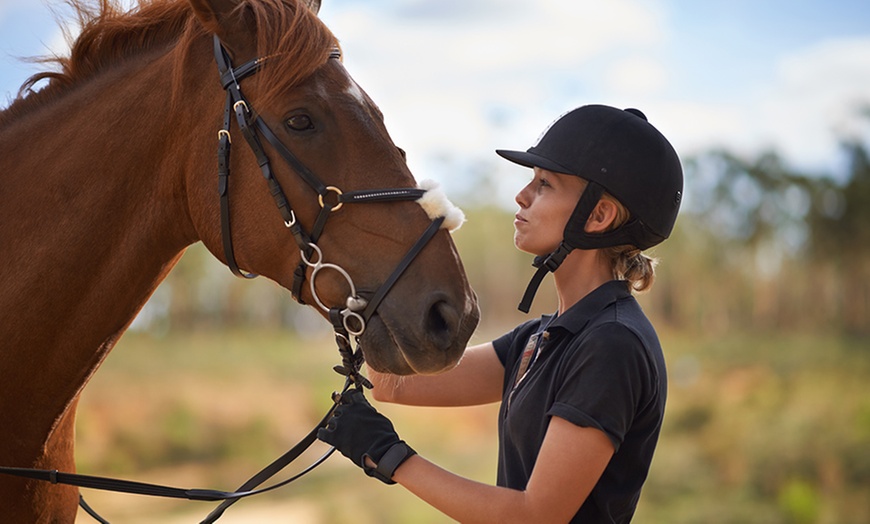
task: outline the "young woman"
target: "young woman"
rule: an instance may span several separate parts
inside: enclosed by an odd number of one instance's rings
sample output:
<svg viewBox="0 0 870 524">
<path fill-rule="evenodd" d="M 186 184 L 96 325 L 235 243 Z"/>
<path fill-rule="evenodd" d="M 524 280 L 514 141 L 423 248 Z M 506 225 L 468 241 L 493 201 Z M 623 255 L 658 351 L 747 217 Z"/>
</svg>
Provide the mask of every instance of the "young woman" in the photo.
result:
<svg viewBox="0 0 870 524">
<path fill-rule="evenodd" d="M 503 158 L 533 169 L 532 181 L 518 193 L 514 241 L 518 249 L 534 255 L 537 271 L 519 307 L 526 312 L 544 275 L 552 271 L 559 303 L 556 313 L 524 323 L 495 341 L 469 348 L 457 367 L 441 375 L 400 377 L 371 372 L 376 400 L 422 406 L 467 406 L 501 401 L 499 420 L 499 463 L 496 487 L 452 475 L 415 453 L 396 433 L 390 421 L 376 411 L 356 389 L 347 394 L 319 438 L 335 446 L 370 475 L 388 483 L 398 483 L 450 517 L 460 522 L 581 523 L 629 522 L 634 513 L 660 431 L 666 399 L 666 369 L 657 335 L 633 296 L 633 292 L 647 290 L 654 280 L 653 261 L 640 252 L 661 242 L 671 233 L 681 201 L 682 173 L 677 153 L 639 110 L 589 104 L 565 114 L 550 126 L 535 146 L 525 151 L 497 151 Z"/>
</svg>

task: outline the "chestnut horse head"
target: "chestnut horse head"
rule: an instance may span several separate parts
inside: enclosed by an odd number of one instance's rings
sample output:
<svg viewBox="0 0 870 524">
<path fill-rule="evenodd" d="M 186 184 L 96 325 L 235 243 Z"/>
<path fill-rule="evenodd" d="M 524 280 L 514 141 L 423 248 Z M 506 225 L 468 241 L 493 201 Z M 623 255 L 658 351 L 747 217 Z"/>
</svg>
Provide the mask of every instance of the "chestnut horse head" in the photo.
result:
<svg viewBox="0 0 870 524">
<path fill-rule="evenodd" d="M 36 75 L 26 86 L 47 78 L 48 85 L 13 102 L 0 116 L 0 244 L 9 263 L 20 266 L 0 275 L 0 465 L 74 471 L 73 436 L 76 401 L 82 387 L 189 244 L 199 241 L 228 265 L 272 279 L 327 316 L 327 310 L 339 309 L 367 320 L 360 337 L 371 367 L 400 374 L 438 372 L 456 364 L 478 320 L 477 304 L 447 230 L 432 230 L 433 213 L 415 200 L 423 194 L 386 131 L 380 111 L 336 59 L 337 40 L 301 0 L 151 0 L 126 13 L 104 1 L 96 11 L 73 0 L 85 25 L 68 58 L 59 59 L 61 71 Z M 0 477 L 0 504 L 12 522 L 73 521 L 77 501 L 75 489 Z M 425 234 L 430 237 L 385 295 L 379 292 Z M 243 91 L 245 104 L 228 104 L 225 89 Z M 220 191 L 228 198 L 220 202 L 216 148 L 224 150 Z M 233 78 L 226 68 L 246 68 L 256 69 Z M 261 148 L 245 146 L 249 132 Z"/>
</svg>

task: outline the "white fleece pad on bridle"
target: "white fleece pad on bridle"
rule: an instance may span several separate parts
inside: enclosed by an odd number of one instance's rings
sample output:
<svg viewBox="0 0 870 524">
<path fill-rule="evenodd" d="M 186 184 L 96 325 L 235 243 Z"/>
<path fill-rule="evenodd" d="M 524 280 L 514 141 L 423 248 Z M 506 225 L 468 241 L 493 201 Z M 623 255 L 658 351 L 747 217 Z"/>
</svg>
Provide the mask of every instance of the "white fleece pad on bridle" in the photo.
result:
<svg viewBox="0 0 870 524">
<path fill-rule="evenodd" d="M 427 179 L 420 182 L 418 187 L 426 190 L 425 194 L 415 202 L 420 204 L 429 217 L 433 220 L 443 216 L 445 219 L 441 227 L 447 229 L 452 232 L 458 229 L 465 222 L 465 216 L 463 212 L 451 202 L 440 188 L 438 183 L 432 180 Z"/>
</svg>

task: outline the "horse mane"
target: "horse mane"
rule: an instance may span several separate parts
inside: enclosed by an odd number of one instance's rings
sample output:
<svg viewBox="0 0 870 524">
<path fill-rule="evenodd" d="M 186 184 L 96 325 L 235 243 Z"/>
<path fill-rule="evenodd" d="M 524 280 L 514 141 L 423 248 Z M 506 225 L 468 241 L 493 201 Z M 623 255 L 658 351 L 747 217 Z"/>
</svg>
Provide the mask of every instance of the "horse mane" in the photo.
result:
<svg viewBox="0 0 870 524">
<path fill-rule="evenodd" d="M 55 70 L 40 72 L 27 79 L 8 108 L 0 112 L 0 125 L 63 96 L 69 90 L 119 63 L 159 48 L 176 45 L 184 54 L 193 41 L 206 35 L 206 30 L 199 22 L 186 0 L 139 0 L 137 7 L 125 12 L 115 0 L 65 0 L 73 9 L 81 32 L 73 42 L 66 24 L 61 24 L 71 48 L 69 56 L 54 56 L 39 58 L 33 61 L 52 65 Z M 300 83 L 327 61 L 332 50 L 338 47 L 337 40 L 327 27 L 299 0 L 242 0 L 235 11 L 236 15 L 252 21 L 256 27 L 258 56 L 268 56 L 253 82 L 264 87 L 257 103 L 269 104 L 282 92 Z M 180 59 L 173 76 L 175 86 L 180 85 L 183 70 Z M 37 90 L 36 85 L 45 80 L 47 84 Z"/>
</svg>

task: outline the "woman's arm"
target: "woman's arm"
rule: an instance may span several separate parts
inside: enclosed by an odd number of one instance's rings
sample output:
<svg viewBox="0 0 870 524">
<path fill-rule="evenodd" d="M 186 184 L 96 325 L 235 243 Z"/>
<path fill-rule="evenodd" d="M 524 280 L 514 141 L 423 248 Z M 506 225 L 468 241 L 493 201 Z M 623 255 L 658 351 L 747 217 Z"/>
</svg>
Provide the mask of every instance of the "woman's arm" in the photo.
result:
<svg viewBox="0 0 870 524">
<path fill-rule="evenodd" d="M 575 515 L 597 482 L 614 452 L 613 444 L 601 430 L 577 426 L 559 417 L 553 417 L 529 482 L 525 491 L 492 486 L 469 480 L 446 471 L 417 455 L 410 457 L 396 469 L 392 479 L 449 517 L 463 523 L 492 523 L 567 522 Z"/>
<path fill-rule="evenodd" d="M 379 373 L 372 370 L 368 371 L 369 377 L 375 386 L 372 392 L 373 398 L 380 401 L 410 405 L 425 406 L 465 406 L 485 404 L 500 401 L 502 397 L 504 369 L 491 342 L 467 348 L 461 361 L 449 371 L 436 375 L 419 375 L 401 376 Z"/>
</svg>

